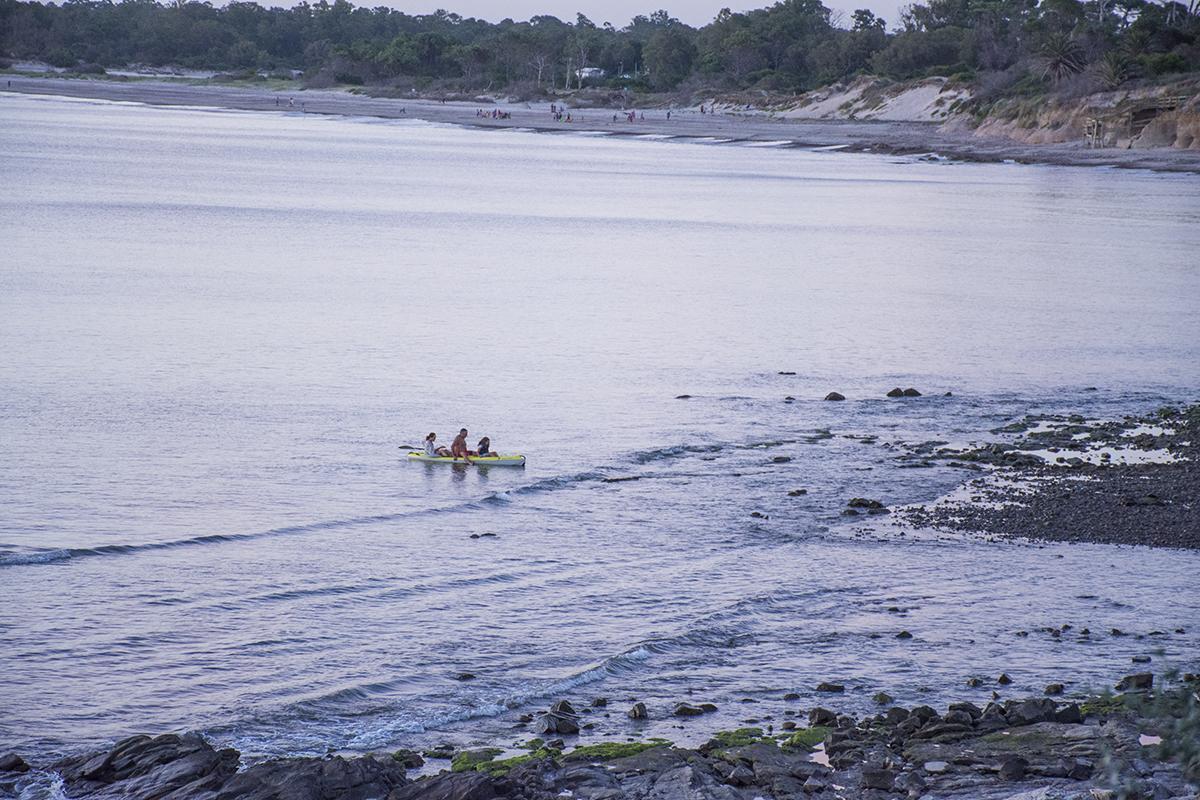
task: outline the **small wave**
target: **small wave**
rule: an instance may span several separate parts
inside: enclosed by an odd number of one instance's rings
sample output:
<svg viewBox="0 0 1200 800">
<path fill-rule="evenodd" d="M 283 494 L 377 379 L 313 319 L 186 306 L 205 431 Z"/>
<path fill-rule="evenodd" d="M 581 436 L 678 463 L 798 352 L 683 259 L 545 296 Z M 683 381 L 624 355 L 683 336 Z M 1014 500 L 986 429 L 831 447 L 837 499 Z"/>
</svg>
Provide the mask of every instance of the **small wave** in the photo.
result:
<svg viewBox="0 0 1200 800">
<path fill-rule="evenodd" d="M 55 550 L 30 553 L 19 553 L 0 556 L 0 566 L 11 566 L 52 563 L 67 560 L 73 557 L 73 551 L 68 549 Z"/>
<path fill-rule="evenodd" d="M 515 497 L 567 488 L 577 483 L 601 479 L 605 474 L 596 470 L 569 475 L 552 477 L 485 496 L 480 501 L 468 501 L 447 506 L 294 525 L 253 532 L 229 534 L 212 534 L 171 541 L 130 544 L 99 545 L 95 547 L 62 549 L 29 553 L 14 553 L 0 556 L 0 567 L 48 564 L 73 559 L 130 554 L 235 542 L 392 522 L 425 516 L 473 510 L 489 505 L 509 503 Z"/>
<path fill-rule="evenodd" d="M 724 445 L 718 444 L 705 444 L 701 445 L 679 445 L 638 452 L 632 455 L 631 460 L 638 464 L 644 464 L 656 461 L 702 453 L 710 453 L 719 452 L 724 449 Z"/>
</svg>

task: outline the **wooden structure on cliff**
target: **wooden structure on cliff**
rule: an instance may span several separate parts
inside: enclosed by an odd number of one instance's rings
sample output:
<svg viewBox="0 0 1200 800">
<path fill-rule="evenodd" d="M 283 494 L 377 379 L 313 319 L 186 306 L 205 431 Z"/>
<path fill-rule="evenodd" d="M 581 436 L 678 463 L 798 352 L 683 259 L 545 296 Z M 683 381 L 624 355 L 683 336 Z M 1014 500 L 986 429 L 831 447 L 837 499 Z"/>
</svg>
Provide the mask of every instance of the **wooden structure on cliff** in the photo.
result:
<svg viewBox="0 0 1200 800">
<path fill-rule="evenodd" d="M 1114 136 L 1113 146 L 1123 139 L 1127 142 L 1126 146 L 1139 136 L 1152 121 L 1162 114 L 1175 111 L 1184 106 L 1190 98 L 1185 95 L 1166 95 L 1155 98 L 1144 99 L 1118 113 L 1089 117 L 1085 120 L 1084 133 L 1085 141 L 1088 148 L 1102 148 L 1108 146 L 1107 140 L 1110 133 Z"/>
</svg>

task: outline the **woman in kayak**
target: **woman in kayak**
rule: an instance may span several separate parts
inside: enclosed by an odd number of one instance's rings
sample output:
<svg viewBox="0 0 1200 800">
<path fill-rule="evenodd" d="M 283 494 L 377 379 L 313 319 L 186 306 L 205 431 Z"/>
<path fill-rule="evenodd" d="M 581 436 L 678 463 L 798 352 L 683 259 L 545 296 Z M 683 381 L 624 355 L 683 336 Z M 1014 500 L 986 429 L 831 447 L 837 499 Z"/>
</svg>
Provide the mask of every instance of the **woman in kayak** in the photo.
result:
<svg viewBox="0 0 1200 800">
<path fill-rule="evenodd" d="M 495 457 L 498 455 L 490 449 L 490 438 L 485 436 L 478 442 L 476 455 L 477 457 L 486 458 Z"/>
<path fill-rule="evenodd" d="M 451 457 L 450 451 L 443 446 L 435 446 L 436 433 L 432 432 L 425 438 L 424 446 L 425 454 L 431 457 Z"/>
</svg>

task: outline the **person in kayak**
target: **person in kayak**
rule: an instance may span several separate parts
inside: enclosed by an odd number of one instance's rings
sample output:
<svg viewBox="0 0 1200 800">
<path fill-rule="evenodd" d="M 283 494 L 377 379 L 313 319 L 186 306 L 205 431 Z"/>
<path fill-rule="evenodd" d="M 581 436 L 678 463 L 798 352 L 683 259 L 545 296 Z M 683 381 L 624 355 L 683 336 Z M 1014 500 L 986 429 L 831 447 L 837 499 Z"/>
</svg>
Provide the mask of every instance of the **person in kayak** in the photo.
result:
<svg viewBox="0 0 1200 800">
<path fill-rule="evenodd" d="M 439 446 L 435 445 L 436 433 L 432 432 L 425 438 L 424 447 L 424 451 L 427 456 L 434 457 L 450 457 L 451 453 L 443 446 Z"/>
<path fill-rule="evenodd" d="M 466 443 L 466 439 L 468 432 L 466 428 L 462 428 L 451 444 L 451 456 L 456 460 L 461 457 L 465 463 L 470 464 L 470 452 L 467 447 Z"/>
<path fill-rule="evenodd" d="M 490 449 L 490 438 L 485 436 L 478 442 L 476 456 L 482 458 L 495 457 L 498 455 Z"/>
</svg>

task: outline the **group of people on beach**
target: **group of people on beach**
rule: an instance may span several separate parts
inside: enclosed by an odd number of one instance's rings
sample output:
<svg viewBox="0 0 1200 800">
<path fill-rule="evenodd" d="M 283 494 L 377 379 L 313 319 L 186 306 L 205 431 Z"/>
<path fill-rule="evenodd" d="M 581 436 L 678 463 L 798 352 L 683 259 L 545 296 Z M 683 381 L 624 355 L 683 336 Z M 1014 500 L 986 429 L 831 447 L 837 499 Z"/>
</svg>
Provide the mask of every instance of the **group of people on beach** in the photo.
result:
<svg viewBox="0 0 1200 800">
<path fill-rule="evenodd" d="M 496 457 L 497 453 L 492 450 L 489 437 L 484 437 L 480 439 L 475 450 L 469 449 L 467 445 L 468 429 L 462 428 L 454 439 L 450 448 L 436 444 L 436 433 L 430 432 L 424 440 L 424 454 L 431 457 L 447 457 L 457 459 L 462 458 L 466 464 L 471 464 L 470 458 L 487 458 Z"/>
<path fill-rule="evenodd" d="M 476 116 L 481 118 L 502 119 L 511 119 L 511 112 L 494 109 L 489 112 L 483 109 L 477 109 Z"/>
</svg>

